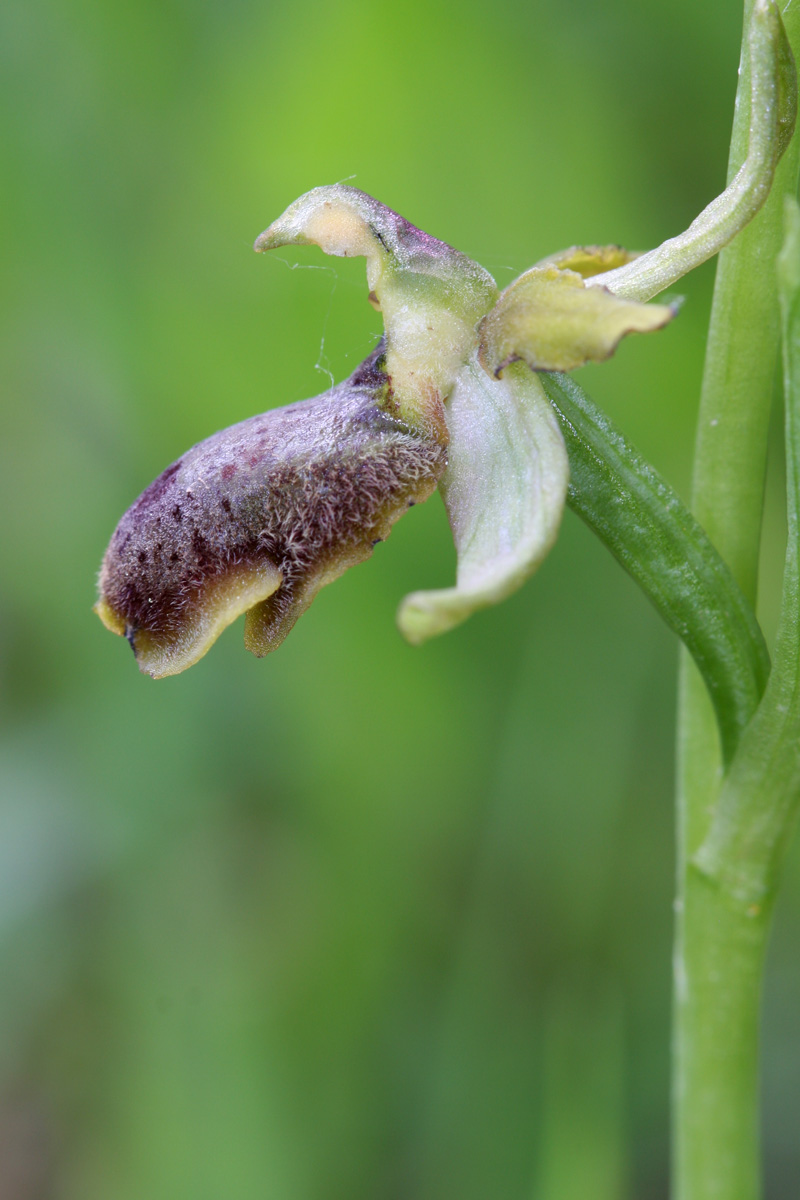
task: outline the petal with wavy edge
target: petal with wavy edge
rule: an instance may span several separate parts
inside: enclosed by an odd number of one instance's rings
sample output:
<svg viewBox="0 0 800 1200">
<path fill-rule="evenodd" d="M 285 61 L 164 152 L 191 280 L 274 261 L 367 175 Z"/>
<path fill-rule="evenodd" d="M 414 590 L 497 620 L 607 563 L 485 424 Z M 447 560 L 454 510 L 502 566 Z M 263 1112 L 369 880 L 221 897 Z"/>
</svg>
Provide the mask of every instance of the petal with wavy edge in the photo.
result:
<svg viewBox="0 0 800 1200">
<path fill-rule="evenodd" d="M 556 538 L 564 506 L 569 474 L 568 459 L 559 425 L 538 378 L 521 365 L 510 367 L 501 380 L 490 380 L 473 359 L 460 373 L 446 407 L 450 437 L 448 466 L 440 484 L 458 554 L 457 582 L 455 588 L 413 593 L 404 599 L 398 613 L 398 624 L 405 637 L 414 645 L 457 626 L 475 611 L 498 602 L 517 590 L 542 562 Z"/>
<path fill-rule="evenodd" d="M 479 356 L 481 364 L 489 374 L 499 376 L 509 363 L 521 359 L 533 370 L 568 372 L 590 361 L 603 361 L 612 355 L 622 337 L 631 332 L 648 332 L 662 328 L 673 318 L 677 310 L 674 306 L 644 304 L 619 298 L 601 286 L 588 287 L 579 272 L 545 266 L 531 268 L 504 290 L 495 306 L 483 321 L 479 331 Z"/>
</svg>

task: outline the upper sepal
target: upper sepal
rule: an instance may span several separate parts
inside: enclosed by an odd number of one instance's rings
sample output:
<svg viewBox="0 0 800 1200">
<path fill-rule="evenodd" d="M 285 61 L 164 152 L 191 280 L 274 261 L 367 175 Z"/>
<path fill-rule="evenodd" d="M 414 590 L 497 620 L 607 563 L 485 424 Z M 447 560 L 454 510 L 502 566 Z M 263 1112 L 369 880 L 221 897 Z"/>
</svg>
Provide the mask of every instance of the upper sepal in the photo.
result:
<svg viewBox="0 0 800 1200">
<path fill-rule="evenodd" d="M 401 215 L 359 189 L 342 184 L 319 186 L 295 200 L 254 242 L 254 249 L 259 252 L 290 244 L 315 244 L 330 256 L 366 256 L 368 285 L 380 301 L 380 288 L 391 288 L 395 275 L 418 276 L 418 285 L 426 278 L 430 287 L 465 316 L 477 321 L 497 294 L 496 284 L 489 273 L 463 253 L 416 227 Z"/>
<path fill-rule="evenodd" d="M 495 302 L 498 290 L 492 276 L 467 256 L 412 225 L 405 218 L 356 188 L 340 184 L 316 188 L 298 199 L 256 240 L 255 249 L 261 251 L 289 244 L 316 244 L 328 254 L 339 256 L 366 256 L 369 299 L 381 312 L 384 320 L 386 370 L 392 384 L 384 402 L 396 415 L 413 425 L 444 431 L 443 404 L 456 375 L 475 347 L 477 324 Z"/>
</svg>

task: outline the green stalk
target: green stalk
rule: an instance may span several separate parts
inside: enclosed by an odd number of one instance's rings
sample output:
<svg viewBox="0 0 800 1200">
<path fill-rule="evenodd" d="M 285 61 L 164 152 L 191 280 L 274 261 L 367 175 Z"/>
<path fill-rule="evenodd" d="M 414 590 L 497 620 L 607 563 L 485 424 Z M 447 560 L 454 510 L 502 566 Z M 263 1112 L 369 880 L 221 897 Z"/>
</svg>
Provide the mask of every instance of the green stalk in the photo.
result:
<svg viewBox="0 0 800 1200">
<path fill-rule="evenodd" d="M 694 857 L 695 864 L 754 915 L 773 905 L 783 853 L 796 818 L 800 794 L 800 209 L 794 199 L 785 199 L 786 239 L 778 263 L 782 317 L 786 439 L 788 532 L 781 615 L 778 632 L 775 664 L 764 699 L 744 736 L 723 788 L 708 835 Z"/>
<path fill-rule="evenodd" d="M 699 675 L 684 652 L 681 667 L 678 726 L 678 887 L 675 958 L 673 1167 L 675 1200 L 755 1200 L 761 1193 L 758 1124 L 758 1026 L 762 973 L 771 904 L 758 904 L 724 884 L 725 870 L 710 874 L 697 852 L 709 833 L 723 781 L 720 747 L 712 712 Z M 751 603 L 755 603 L 768 423 L 779 334 L 775 264 L 780 244 L 783 198 L 797 187 L 797 144 L 793 143 L 780 165 L 770 199 L 751 225 L 720 255 L 708 343 L 698 431 L 693 503 L 698 517 Z M 743 162 L 749 125 L 748 57 L 744 51 L 731 149 L 730 178 Z M 791 5 L 786 14 L 787 34 L 796 54 L 800 40 L 800 10 Z M 754 4 L 747 0 L 744 19 L 747 30 Z M 735 759 L 731 774 L 742 767 Z"/>
</svg>

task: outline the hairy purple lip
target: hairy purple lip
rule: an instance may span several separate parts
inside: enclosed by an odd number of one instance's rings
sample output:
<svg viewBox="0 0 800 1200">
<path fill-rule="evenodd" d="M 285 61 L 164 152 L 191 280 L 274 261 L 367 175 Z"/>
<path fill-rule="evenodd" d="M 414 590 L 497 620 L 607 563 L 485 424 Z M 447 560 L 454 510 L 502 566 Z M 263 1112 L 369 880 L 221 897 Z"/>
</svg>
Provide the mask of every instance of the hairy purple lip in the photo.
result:
<svg viewBox="0 0 800 1200">
<path fill-rule="evenodd" d="M 410 429 L 381 408 L 389 383 L 380 370 L 380 347 L 350 379 L 318 397 L 252 417 L 201 442 L 164 471 L 133 504 L 119 522 L 103 562 L 97 611 L 109 628 L 128 637 L 142 669 L 155 677 L 178 672 L 203 655 L 226 625 L 246 611 L 245 645 L 259 656 L 276 649 L 321 586 L 370 555 L 408 505 L 428 497 L 446 466 L 446 450 L 439 440 Z"/>
</svg>

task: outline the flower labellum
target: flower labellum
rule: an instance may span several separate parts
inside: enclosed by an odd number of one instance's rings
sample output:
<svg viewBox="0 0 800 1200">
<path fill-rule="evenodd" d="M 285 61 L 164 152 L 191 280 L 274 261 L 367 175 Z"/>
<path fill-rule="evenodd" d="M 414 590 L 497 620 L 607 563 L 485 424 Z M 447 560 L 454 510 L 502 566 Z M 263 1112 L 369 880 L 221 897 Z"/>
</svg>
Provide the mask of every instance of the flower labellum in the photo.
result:
<svg viewBox="0 0 800 1200">
<path fill-rule="evenodd" d="M 371 556 L 374 544 L 386 538 L 394 521 L 411 505 L 430 496 L 447 462 L 441 439 L 410 427 L 385 410 L 388 382 L 382 368 L 383 352 L 380 348 L 350 379 L 318 397 L 248 419 L 196 445 L 153 482 L 121 519 L 102 564 L 98 613 L 108 628 L 127 637 L 142 670 L 156 677 L 178 673 L 199 659 L 229 623 L 246 611 L 245 644 L 258 657 L 277 647 L 319 589 L 350 566 Z"/>
</svg>

